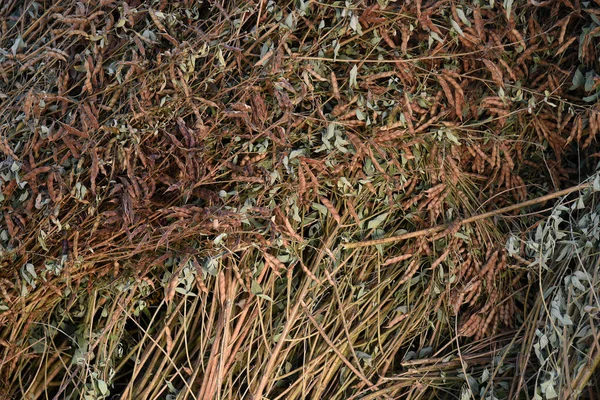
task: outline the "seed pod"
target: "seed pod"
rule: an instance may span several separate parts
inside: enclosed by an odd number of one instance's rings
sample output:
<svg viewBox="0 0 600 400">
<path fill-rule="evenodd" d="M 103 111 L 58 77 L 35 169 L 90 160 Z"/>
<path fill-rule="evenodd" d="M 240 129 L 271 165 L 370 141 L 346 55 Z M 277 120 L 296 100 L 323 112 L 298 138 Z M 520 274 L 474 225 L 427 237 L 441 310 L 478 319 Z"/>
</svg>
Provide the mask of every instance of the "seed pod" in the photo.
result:
<svg viewBox="0 0 600 400">
<path fill-rule="evenodd" d="M 399 283 L 400 284 L 402 284 L 408 281 L 412 278 L 419 268 L 420 264 L 418 260 L 414 259 L 408 266 L 404 274 Z"/>
</svg>

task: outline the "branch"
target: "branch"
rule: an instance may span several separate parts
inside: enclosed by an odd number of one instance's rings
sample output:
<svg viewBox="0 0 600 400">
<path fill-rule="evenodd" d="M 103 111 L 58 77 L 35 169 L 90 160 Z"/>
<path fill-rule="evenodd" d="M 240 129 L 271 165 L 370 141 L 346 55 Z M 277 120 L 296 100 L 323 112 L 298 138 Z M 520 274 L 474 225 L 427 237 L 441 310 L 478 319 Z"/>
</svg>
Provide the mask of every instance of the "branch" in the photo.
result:
<svg viewBox="0 0 600 400">
<path fill-rule="evenodd" d="M 555 199 L 592 186 L 592 183 L 588 182 L 546 195 L 520 203 L 509 206 L 492 211 L 470 217 L 463 220 L 454 221 L 463 224 L 471 223 L 502 214 Z M 448 229 L 453 224 L 444 224 L 417 231 L 405 233 L 401 235 L 378 239 L 343 244 L 344 249 L 349 249 L 393 243 L 413 238 L 434 234 Z"/>
</svg>

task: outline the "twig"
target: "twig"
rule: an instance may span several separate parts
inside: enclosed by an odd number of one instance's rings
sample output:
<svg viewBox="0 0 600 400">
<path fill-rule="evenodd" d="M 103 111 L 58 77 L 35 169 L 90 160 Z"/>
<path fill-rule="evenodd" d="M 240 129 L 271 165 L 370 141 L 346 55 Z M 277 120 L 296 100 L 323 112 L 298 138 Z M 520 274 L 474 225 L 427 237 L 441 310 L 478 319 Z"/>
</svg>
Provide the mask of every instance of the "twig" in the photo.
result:
<svg viewBox="0 0 600 400">
<path fill-rule="evenodd" d="M 269 382 L 273 382 L 271 375 L 276 367 L 279 360 L 278 357 L 289 333 L 297 321 L 296 319 L 302 306 L 304 297 L 308 294 L 312 281 L 307 279 L 305 281 L 297 295 L 296 302 L 290 311 L 287 317 L 287 321 L 284 326 L 281 334 L 281 338 L 271 353 L 263 374 L 252 397 L 258 400 L 262 398 L 263 393 Z M 323 243 L 322 248 L 328 248 L 336 237 L 338 236 L 339 227 L 338 225 Z M 324 257 L 326 251 L 320 251 L 313 263 L 313 265 L 319 265 Z"/>
<path fill-rule="evenodd" d="M 463 224 L 471 223 L 526 207 L 548 201 L 592 186 L 592 183 L 585 183 L 523 202 L 467 218 L 456 222 Z M 407 233 L 400 235 L 384 238 L 343 244 L 344 249 L 349 249 L 393 243 L 413 238 L 429 235 L 443 231 L 448 228 L 451 224 L 444 224 L 417 231 Z"/>
<path fill-rule="evenodd" d="M 368 380 L 368 378 L 363 374 L 355 367 L 353 365 L 334 344 L 313 316 L 312 316 L 305 303 L 304 300 L 300 300 L 300 303 L 306 316 L 308 317 L 310 321 L 317 330 L 322 337 L 329 346 L 345 365 L 364 383 L 373 391 L 378 391 L 379 387 Z M 391 399 L 391 397 L 386 394 L 385 398 Z"/>
</svg>

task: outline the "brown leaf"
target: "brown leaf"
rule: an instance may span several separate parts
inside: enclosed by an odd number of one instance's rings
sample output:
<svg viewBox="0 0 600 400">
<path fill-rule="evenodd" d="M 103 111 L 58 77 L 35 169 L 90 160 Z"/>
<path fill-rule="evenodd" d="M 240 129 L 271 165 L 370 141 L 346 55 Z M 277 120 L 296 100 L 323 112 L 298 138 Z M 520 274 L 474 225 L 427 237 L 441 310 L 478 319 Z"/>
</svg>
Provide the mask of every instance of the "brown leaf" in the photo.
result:
<svg viewBox="0 0 600 400">
<path fill-rule="evenodd" d="M 98 130 L 100 126 L 97 118 L 91 107 L 89 103 L 84 103 L 83 106 L 84 113 L 85 113 L 93 129 Z"/>
<path fill-rule="evenodd" d="M 32 109 L 35 98 L 33 94 L 33 89 L 34 88 L 30 89 L 26 96 L 25 100 L 24 105 L 25 120 L 28 120 L 31 114 Z"/>
<path fill-rule="evenodd" d="M 167 305 L 169 305 L 173 299 L 175 295 L 175 290 L 178 285 L 179 281 L 177 274 L 173 274 L 170 279 L 166 288 L 165 289 L 165 296 L 164 300 Z"/>
<path fill-rule="evenodd" d="M 273 50 L 269 50 L 259 61 L 254 64 L 254 67 L 256 67 L 264 65 L 274 53 Z"/>
<path fill-rule="evenodd" d="M 307 191 L 307 185 L 306 178 L 303 171 L 302 165 L 298 165 L 298 174 L 299 182 L 298 195 L 299 199 L 303 200 L 305 195 Z"/>
<path fill-rule="evenodd" d="M 573 44 L 578 38 L 576 35 L 565 42 L 556 52 L 555 56 L 559 56 L 561 54 Z"/>
<path fill-rule="evenodd" d="M 68 133 L 84 139 L 88 139 L 90 135 L 64 123 L 60 122 L 61 125 L 64 130 Z"/>
<path fill-rule="evenodd" d="M 9 213 L 5 213 L 4 216 L 4 218 L 8 232 L 10 237 L 15 237 L 16 233 L 15 228 L 15 226 Z"/>
<path fill-rule="evenodd" d="M 161 31 L 166 32 L 166 28 L 165 27 L 161 22 L 155 11 L 151 8 L 148 10 L 149 16 L 150 14 L 151 19 L 157 28 Z"/>
<path fill-rule="evenodd" d="M 286 228 L 290 236 L 299 242 L 304 242 L 304 240 L 294 229 L 286 216 L 278 209 L 275 210 L 277 211 L 280 216 L 280 217 L 283 221 Z"/>
<path fill-rule="evenodd" d="M 84 90 L 81 92 L 86 92 L 86 91 L 91 94 L 93 93 L 92 79 L 93 75 L 92 76 L 93 65 L 91 56 L 88 56 L 85 61 L 84 65 L 86 72 L 86 77 L 84 85 Z"/>
<path fill-rule="evenodd" d="M 219 272 L 217 277 L 218 283 L 219 298 L 220 302 L 224 304 L 227 300 L 227 284 L 226 277 L 225 273 L 221 270 Z"/>
<path fill-rule="evenodd" d="M 287 269 L 285 265 L 278 259 L 270 254 L 266 252 L 263 252 L 263 257 L 264 255 L 265 259 L 271 266 L 275 272 L 275 273 L 279 273 L 280 271 L 284 271 Z"/>
<path fill-rule="evenodd" d="M 91 191 L 94 196 L 96 195 L 96 180 L 98 175 L 99 169 L 99 160 L 97 152 L 97 148 L 94 147 L 91 152 L 92 163 L 91 168 L 90 177 L 90 181 Z"/>
<path fill-rule="evenodd" d="M 321 202 L 329 211 L 334 219 L 338 224 L 341 222 L 341 218 L 337 210 L 334 206 L 331 201 L 324 197 L 321 197 Z"/>
<path fill-rule="evenodd" d="M 403 254 L 398 256 L 387 259 L 384 263 L 383 266 L 385 266 L 393 264 L 409 259 L 414 255 L 412 254 Z"/>
<path fill-rule="evenodd" d="M 475 7 L 473 11 L 473 15 L 475 23 L 475 29 L 477 33 L 479 38 L 481 41 L 485 41 L 486 37 L 485 36 L 484 24 L 483 21 L 479 7 Z"/>
<path fill-rule="evenodd" d="M 504 87 L 503 76 L 502 72 L 498 66 L 493 62 L 492 61 L 487 59 L 483 59 L 482 61 L 483 61 L 489 71 L 490 71 L 492 78 L 497 85 L 502 88 Z"/>
<path fill-rule="evenodd" d="M 62 140 L 68 148 L 70 150 L 71 156 L 78 159 L 80 156 L 76 143 L 73 139 L 68 136 L 64 136 L 63 135 Z"/>
<path fill-rule="evenodd" d="M 124 221 L 126 225 L 130 225 L 133 223 L 134 219 L 133 203 L 131 197 L 127 191 L 124 191 L 122 195 L 122 205 Z"/>
<path fill-rule="evenodd" d="M 451 248 L 447 248 L 445 252 L 432 263 L 430 268 L 433 269 L 434 269 L 442 263 L 447 257 L 450 252 Z"/>
<path fill-rule="evenodd" d="M 165 330 L 166 346 L 166 353 L 168 354 L 172 354 L 173 346 L 173 341 L 170 328 L 167 326 L 165 326 Z"/>
<path fill-rule="evenodd" d="M 340 91 L 339 93 L 339 88 L 337 80 L 337 78 L 334 72 L 332 70 L 331 75 L 331 83 L 333 96 L 339 101 L 341 98 Z"/>
<path fill-rule="evenodd" d="M 451 90 L 449 85 L 448 84 L 445 80 L 443 76 L 439 75 L 437 77 L 440 85 L 447 99 L 450 106 L 454 107 L 454 97 Z"/>
<path fill-rule="evenodd" d="M 464 103 L 464 93 L 462 87 L 452 78 L 445 76 L 444 78 L 453 86 L 455 90 L 454 95 L 454 104 L 455 112 L 458 118 L 462 121 L 463 118 L 462 113 L 462 107 Z"/>
<path fill-rule="evenodd" d="M 177 122 L 179 130 L 184 137 L 188 148 L 194 148 L 195 146 L 195 141 L 192 134 L 191 135 L 190 129 L 186 126 L 185 122 L 182 117 L 177 117 Z"/>
<path fill-rule="evenodd" d="M 395 317 L 385 325 L 385 328 L 391 328 L 393 327 L 405 319 L 409 316 L 409 314 L 401 313 Z"/>
<path fill-rule="evenodd" d="M 45 173 L 51 170 L 51 166 L 42 166 L 44 167 L 39 167 L 35 168 L 29 172 L 20 179 L 23 181 L 28 181 L 34 179 L 38 175 L 42 173 Z"/>
<path fill-rule="evenodd" d="M 252 103 L 253 107 L 252 112 L 253 122 L 260 127 L 264 126 L 265 122 L 266 122 L 268 117 L 268 113 L 267 108 L 263 99 L 261 95 L 256 91 L 252 96 Z"/>
</svg>

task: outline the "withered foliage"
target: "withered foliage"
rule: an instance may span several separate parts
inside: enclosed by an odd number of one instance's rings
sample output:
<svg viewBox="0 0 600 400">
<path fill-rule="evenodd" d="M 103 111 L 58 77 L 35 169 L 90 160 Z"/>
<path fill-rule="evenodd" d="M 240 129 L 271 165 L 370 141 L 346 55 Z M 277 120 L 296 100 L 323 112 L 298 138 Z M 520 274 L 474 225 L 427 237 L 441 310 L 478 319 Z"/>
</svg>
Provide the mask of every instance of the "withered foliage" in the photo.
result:
<svg viewBox="0 0 600 400">
<path fill-rule="evenodd" d="M 69 392 L 83 398 L 315 398 L 428 398 L 445 393 L 460 394 L 469 377 L 498 366 L 494 360 L 501 348 L 505 364 L 516 364 L 519 325 L 526 321 L 530 300 L 527 260 L 508 257 L 504 247 L 509 231 L 526 231 L 544 211 L 542 207 L 465 225 L 459 220 L 573 185 L 596 167 L 600 126 L 599 77 L 600 3 L 572 1 L 490 2 L 428 1 L 358 1 L 350 2 L 272 1 L 7 0 L 0 5 L 0 392 L 19 398 L 61 398 Z M 503 368 L 474 395 L 514 398 L 535 388 L 515 383 L 523 371 Z M 450 222 L 447 230 L 391 245 L 345 250 L 343 244 L 423 229 Z"/>
</svg>

